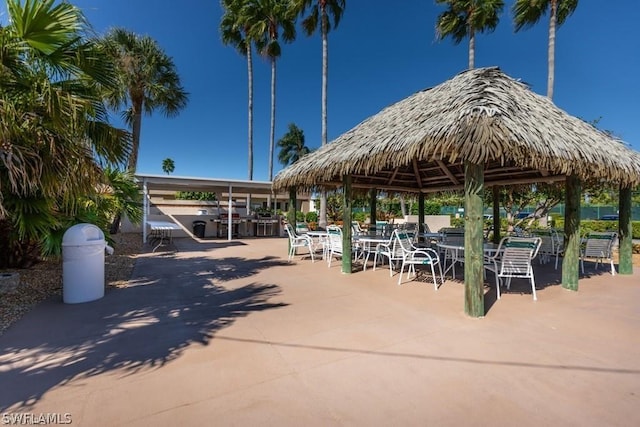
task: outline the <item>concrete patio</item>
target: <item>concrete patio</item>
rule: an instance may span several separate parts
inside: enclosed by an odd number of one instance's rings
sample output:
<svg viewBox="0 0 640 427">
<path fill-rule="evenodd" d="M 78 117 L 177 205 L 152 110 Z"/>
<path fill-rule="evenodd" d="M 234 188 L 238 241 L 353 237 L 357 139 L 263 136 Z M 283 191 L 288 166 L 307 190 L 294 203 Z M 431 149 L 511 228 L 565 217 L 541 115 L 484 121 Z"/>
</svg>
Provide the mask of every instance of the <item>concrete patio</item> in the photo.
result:
<svg viewBox="0 0 640 427">
<path fill-rule="evenodd" d="M 109 289 L 101 301 L 67 306 L 58 299 L 41 304 L 0 337 L 0 413 L 4 416 L 19 414 L 69 414 L 74 425 L 98 426 L 229 425 L 394 425 L 401 426 L 564 425 L 625 426 L 640 425 L 640 282 L 637 268 L 633 276 L 611 276 L 606 269 L 587 264 L 587 276 L 581 276 L 579 293 L 567 291 L 558 285 L 560 274 L 552 265 L 535 265 L 539 301 L 532 301 L 530 285 L 520 280 L 496 303 L 494 289 L 487 289 L 485 319 L 474 319 L 463 314 L 463 282 L 447 279 L 437 292 L 429 282 L 408 282 L 398 287 L 386 268 L 343 275 L 338 264 L 299 259 L 287 264 L 285 238 L 202 243 L 181 239 L 174 241 L 178 251 L 141 255 L 129 288 Z"/>
</svg>

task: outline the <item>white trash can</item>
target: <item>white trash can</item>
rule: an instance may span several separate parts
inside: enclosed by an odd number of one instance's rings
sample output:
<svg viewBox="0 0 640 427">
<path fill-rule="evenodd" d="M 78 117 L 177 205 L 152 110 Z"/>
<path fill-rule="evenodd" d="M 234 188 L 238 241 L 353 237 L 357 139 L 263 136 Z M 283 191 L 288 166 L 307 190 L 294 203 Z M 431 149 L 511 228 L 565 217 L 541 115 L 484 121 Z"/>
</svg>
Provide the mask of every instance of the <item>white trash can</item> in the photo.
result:
<svg viewBox="0 0 640 427">
<path fill-rule="evenodd" d="M 106 244 L 104 234 L 100 228 L 92 224 L 78 224 L 69 228 L 64 234 L 62 243 L 63 265 L 63 301 L 70 304 L 87 302 L 99 299 L 104 296 L 105 280 L 104 260 Z"/>
</svg>

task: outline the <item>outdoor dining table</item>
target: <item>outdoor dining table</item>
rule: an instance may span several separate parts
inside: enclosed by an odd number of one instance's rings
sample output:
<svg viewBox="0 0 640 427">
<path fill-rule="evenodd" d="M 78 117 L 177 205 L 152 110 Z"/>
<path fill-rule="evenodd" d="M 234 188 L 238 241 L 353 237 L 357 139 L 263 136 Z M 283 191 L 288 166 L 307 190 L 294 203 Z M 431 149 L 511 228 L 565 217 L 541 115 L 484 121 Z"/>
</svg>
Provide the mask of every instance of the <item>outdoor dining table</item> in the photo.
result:
<svg viewBox="0 0 640 427">
<path fill-rule="evenodd" d="M 363 262 L 363 271 L 366 271 L 367 263 L 370 255 L 372 251 L 372 245 L 374 246 L 373 253 L 376 249 L 378 244 L 383 243 L 389 243 L 390 236 L 387 237 L 373 234 L 369 235 L 365 234 L 365 235 L 356 236 L 356 241 L 362 245 L 361 249 L 364 254 L 366 254 Z"/>
<path fill-rule="evenodd" d="M 164 244 L 165 240 L 169 243 L 173 242 L 172 241 L 172 234 L 173 230 L 181 230 L 181 227 L 177 224 L 173 222 L 165 221 L 147 221 L 147 223 L 150 228 L 151 232 L 149 236 L 150 242 L 157 242 L 152 251 L 155 252 L 158 248 Z"/>
<path fill-rule="evenodd" d="M 326 253 L 327 246 L 325 243 L 328 236 L 328 232 L 324 230 L 309 230 L 302 233 L 308 236 L 312 239 L 314 248 L 322 246 L 323 250 L 322 258 L 325 259 L 327 254 Z"/>
<path fill-rule="evenodd" d="M 443 274 L 446 274 L 450 270 L 452 270 L 452 277 L 455 278 L 455 263 L 464 261 L 464 245 L 455 244 L 437 243 L 437 245 L 444 253 L 444 261 L 443 263 L 444 267 Z M 485 242 L 483 246 L 483 252 L 485 257 L 490 257 L 494 256 L 498 249 L 498 245 L 494 243 Z M 449 255 L 450 265 L 446 266 L 447 255 Z"/>
</svg>

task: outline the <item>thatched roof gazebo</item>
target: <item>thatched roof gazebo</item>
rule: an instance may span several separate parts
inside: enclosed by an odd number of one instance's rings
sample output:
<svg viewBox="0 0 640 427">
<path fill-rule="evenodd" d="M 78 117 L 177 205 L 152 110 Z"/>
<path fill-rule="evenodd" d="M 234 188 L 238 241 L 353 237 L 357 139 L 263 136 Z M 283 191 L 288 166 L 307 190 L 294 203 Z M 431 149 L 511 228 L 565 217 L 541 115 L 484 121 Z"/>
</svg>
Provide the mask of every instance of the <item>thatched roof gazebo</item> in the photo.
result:
<svg viewBox="0 0 640 427">
<path fill-rule="evenodd" d="M 580 181 L 595 179 L 619 184 L 621 191 L 621 204 L 629 204 L 628 218 L 620 208 L 621 245 L 629 245 L 629 264 L 631 259 L 630 206 L 631 187 L 640 184 L 640 155 L 618 140 L 558 108 L 550 100 L 531 91 L 527 85 L 508 76 L 496 67 L 468 70 L 437 86 L 414 94 L 367 119 L 329 144 L 306 156 L 277 175 L 273 183 L 274 189 L 291 188 L 313 189 L 344 186 L 347 200 L 352 188 L 424 193 L 465 188 L 465 226 L 468 236 L 465 243 L 465 282 L 474 295 L 466 299 L 481 299 L 482 285 L 474 282 L 482 282 L 482 194 L 484 187 L 559 181 L 567 181 L 567 214 L 565 230 L 568 240 L 566 260 L 563 264 L 563 286 L 577 290 L 578 265 Z M 621 264 L 621 272 L 633 269 Z"/>
</svg>

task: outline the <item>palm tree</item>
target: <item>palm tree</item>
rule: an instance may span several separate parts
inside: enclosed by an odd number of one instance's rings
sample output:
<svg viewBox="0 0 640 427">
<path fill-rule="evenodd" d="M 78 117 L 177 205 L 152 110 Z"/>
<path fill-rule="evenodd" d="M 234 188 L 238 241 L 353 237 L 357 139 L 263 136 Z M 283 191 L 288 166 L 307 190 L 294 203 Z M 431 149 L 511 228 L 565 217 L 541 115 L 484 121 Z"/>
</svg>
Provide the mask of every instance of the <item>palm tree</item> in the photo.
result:
<svg viewBox="0 0 640 427">
<path fill-rule="evenodd" d="M 322 106 L 321 143 L 323 146 L 327 144 L 327 98 L 328 76 L 328 34 L 332 27 L 337 28 L 346 5 L 346 0 L 295 0 L 296 7 L 301 15 L 305 14 L 307 7 L 310 7 L 310 11 L 307 17 L 302 21 L 302 25 L 305 31 L 308 36 L 312 35 L 318 27 L 320 21 L 322 44 L 322 96 L 321 100 Z M 320 210 L 319 225 L 325 228 L 327 221 L 326 215 L 327 211 L 327 203 L 326 192 L 323 191 L 320 196 Z M 333 18 L 333 26 L 331 23 L 331 18 Z"/>
<path fill-rule="evenodd" d="M 305 155 L 309 153 L 310 149 L 305 144 L 305 139 L 303 131 L 296 126 L 295 124 L 291 123 L 288 128 L 288 132 L 277 142 L 278 147 L 280 147 L 278 158 L 280 162 L 283 166 L 287 166 L 296 162 Z"/>
<path fill-rule="evenodd" d="M 173 61 L 158 45 L 155 40 L 147 36 L 139 36 L 125 29 L 115 28 L 108 33 L 103 40 L 105 49 L 115 62 L 119 73 L 120 84 L 117 90 L 110 93 L 110 101 L 113 108 L 127 108 L 123 115 L 127 122 L 131 126 L 133 143 L 127 166 L 130 171 L 136 172 L 140 141 L 142 114 L 150 115 L 158 108 L 168 117 L 176 116 L 186 106 L 188 99 L 188 94 L 181 85 L 179 76 Z"/>
<path fill-rule="evenodd" d="M 273 162 L 275 139 L 276 88 L 276 61 L 281 55 L 280 38 L 286 42 L 292 42 L 295 38 L 295 10 L 289 0 L 254 0 L 254 4 L 256 8 L 256 20 L 251 26 L 249 33 L 251 37 L 262 41 L 262 48 L 259 52 L 271 61 L 271 112 L 269 158 L 269 180 L 273 180 Z"/>
<path fill-rule="evenodd" d="M 175 168 L 175 165 L 173 159 L 169 158 L 167 158 L 163 160 L 162 165 L 162 170 L 168 175 L 174 172 Z"/>
<path fill-rule="evenodd" d="M 499 20 L 499 16 L 504 6 L 504 0 L 436 0 L 436 3 L 448 5 L 448 9 L 438 16 L 436 26 L 436 34 L 438 39 L 441 40 L 448 36 L 452 37 L 455 44 L 458 44 L 468 37 L 469 39 L 469 63 L 468 68 L 473 70 L 475 62 L 475 36 L 477 32 L 494 31 L 498 24 Z"/>
<path fill-rule="evenodd" d="M 101 165 L 124 162 L 129 154 L 131 134 L 108 125 L 108 115 L 101 90 L 115 87 L 117 78 L 111 62 L 93 41 L 83 37 L 86 22 L 78 8 L 66 2 L 55 4 L 55 0 L 8 0 L 9 25 L 0 28 L 0 169 L 0 266 L 24 265 L 24 260 L 43 248 L 47 237 L 62 225 L 62 217 L 77 210 L 79 196 L 94 194 L 103 177 Z"/>
<path fill-rule="evenodd" d="M 549 10 L 548 62 L 548 72 L 547 97 L 552 100 L 553 94 L 555 67 L 555 39 L 556 27 L 560 27 L 566 20 L 576 9 L 578 4 L 578 0 L 516 0 L 513 8 L 515 27 L 516 32 L 523 28 L 534 26 Z"/>
<path fill-rule="evenodd" d="M 235 46 L 239 53 L 247 58 L 248 84 L 248 180 L 253 179 L 253 110 L 253 72 L 252 45 L 260 41 L 249 39 L 249 31 L 255 20 L 256 9 L 255 4 L 252 0 L 222 0 L 222 7 L 224 11 L 220 25 L 220 30 L 223 44 Z M 257 49 L 261 49 L 260 45 Z"/>
</svg>

